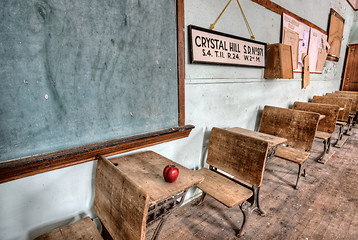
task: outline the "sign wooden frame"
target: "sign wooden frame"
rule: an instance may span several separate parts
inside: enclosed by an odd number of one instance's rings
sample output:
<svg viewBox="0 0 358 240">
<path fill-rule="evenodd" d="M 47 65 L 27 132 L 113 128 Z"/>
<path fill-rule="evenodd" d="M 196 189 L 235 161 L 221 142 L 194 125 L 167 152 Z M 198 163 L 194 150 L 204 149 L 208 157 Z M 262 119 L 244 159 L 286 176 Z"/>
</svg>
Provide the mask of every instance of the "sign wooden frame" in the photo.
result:
<svg viewBox="0 0 358 240">
<path fill-rule="evenodd" d="M 189 25 L 188 27 L 188 31 L 190 55 L 190 63 L 199 63 L 221 65 L 243 66 L 252 67 L 265 68 L 267 64 L 267 44 L 265 43 L 232 35 L 203 28 L 197 26 Z"/>
</svg>

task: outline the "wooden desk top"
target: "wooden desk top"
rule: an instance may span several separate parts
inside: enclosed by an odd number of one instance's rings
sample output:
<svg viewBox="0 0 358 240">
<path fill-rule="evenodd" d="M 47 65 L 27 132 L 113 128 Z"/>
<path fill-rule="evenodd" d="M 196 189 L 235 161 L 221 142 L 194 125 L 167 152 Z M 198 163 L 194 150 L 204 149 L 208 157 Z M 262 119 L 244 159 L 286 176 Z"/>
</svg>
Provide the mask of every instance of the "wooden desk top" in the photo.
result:
<svg viewBox="0 0 358 240">
<path fill-rule="evenodd" d="M 152 151 L 145 152 L 109 159 L 119 169 L 137 184 L 147 191 L 150 197 L 150 204 L 155 204 L 181 192 L 198 184 L 204 180 L 203 176 L 166 158 Z M 179 170 L 179 174 L 177 180 L 172 183 L 165 182 L 163 175 L 164 166 L 169 165 L 175 165 Z"/>
<path fill-rule="evenodd" d="M 237 127 L 233 127 L 235 128 L 230 128 L 226 130 L 234 132 L 244 135 L 259 139 L 268 142 L 269 146 L 269 148 L 271 148 L 284 143 L 288 140 L 287 139 L 271 135 L 263 133 L 250 130 Z"/>
</svg>

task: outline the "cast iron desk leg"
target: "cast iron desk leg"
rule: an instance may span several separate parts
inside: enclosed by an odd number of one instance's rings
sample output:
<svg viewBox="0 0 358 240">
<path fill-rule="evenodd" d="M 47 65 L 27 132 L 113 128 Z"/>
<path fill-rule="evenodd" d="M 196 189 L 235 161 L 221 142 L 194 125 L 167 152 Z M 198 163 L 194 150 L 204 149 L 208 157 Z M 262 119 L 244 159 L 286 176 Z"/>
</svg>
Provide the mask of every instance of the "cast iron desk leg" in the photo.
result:
<svg viewBox="0 0 358 240">
<path fill-rule="evenodd" d="M 262 210 L 260 206 L 259 195 L 260 187 L 253 187 L 255 186 L 252 187 L 253 191 L 253 201 L 252 206 L 250 210 L 251 210 L 251 212 L 255 210 L 257 210 L 258 213 L 262 216 L 266 216 L 266 212 Z"/>
<path fill-rule="evenodd" d="M 274 147 L 268 149 L 268 151 L 266 157 L 265 170 L 270 159 L 272 159 L 274 157 L 278 146 L 274 146 Z"/>
<path fill-rule="evenodd" d="M 183 202 L 187 192 L 187 190 L 185 190 L 181 197 L 180 201 L 177 203 L 176 203 L 174 207 L 166 212 L 164 214 L 161 218 L 161 219 L 155 230 L 151 239 L 152 240 L 156 240 L 159 235 L 162 228 L 167 219 L 171 214 L 174 211 L 181 206 Z M 164 211 L 166 211 L 165 209 Z"/>
</svg>

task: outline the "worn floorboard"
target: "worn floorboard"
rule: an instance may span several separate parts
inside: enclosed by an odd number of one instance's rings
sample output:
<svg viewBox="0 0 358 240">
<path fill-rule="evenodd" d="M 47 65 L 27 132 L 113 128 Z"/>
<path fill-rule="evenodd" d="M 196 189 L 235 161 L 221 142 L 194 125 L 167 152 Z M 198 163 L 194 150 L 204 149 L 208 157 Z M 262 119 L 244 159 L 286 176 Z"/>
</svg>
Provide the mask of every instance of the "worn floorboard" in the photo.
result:
<svg viewBox="0 0 358 240">
<path fill-rule="evenodd" d="M 307 166 L 307 177 L 301 177 L 298 191 L 294 189 L 298 168 L 296 164 L 275 158 L 268 163 L 265 173 L 260 195 L 262 208 L 266 211 L 267 217 L 262 217 L 254 212 L 251 216 L 246 234 L 241 239 L 345 239 L 358 240 L 358 128 L 354 128 L 352 134 L 344 145 L 340 148 L 330 148 L 335 152 L 324 165 L 313 160 L 323 151 L 323 145 L 321 141 L 316 141 Z M 189 203 L 180 208 L 169 217 L 159 236 L 159 240 L 168 239 L 174 240 L 195 239 L 215 240 L 222 239 L 238 239 L 234 236 L 238 231 L 243 219 L 241 212 L 238 206 L 231 209 L 227 208 L 208 196 L 202 206 Z M 155 225 L 147 230 L 147 239 L 151 238 Z M 332 139 L 333 144 L 336 139 Z"/>
</svg>

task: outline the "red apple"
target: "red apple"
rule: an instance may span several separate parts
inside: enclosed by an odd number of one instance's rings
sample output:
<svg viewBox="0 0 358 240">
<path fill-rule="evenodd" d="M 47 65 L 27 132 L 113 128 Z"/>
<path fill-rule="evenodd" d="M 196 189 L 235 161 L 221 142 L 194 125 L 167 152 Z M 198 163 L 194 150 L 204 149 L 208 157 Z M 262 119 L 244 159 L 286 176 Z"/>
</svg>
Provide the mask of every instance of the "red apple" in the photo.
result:
<svg viewBox="0 0 358 240">
<path fill-rule="evenodd" d="M 170 182 L 171 183 L 175 181 L 176 181 L 177 178 L 179 174 L 179 169 L 174 165 L 168 165 L 164 168 L 163 173 L 163 175 L 166 182 Z"/>
</svg>

